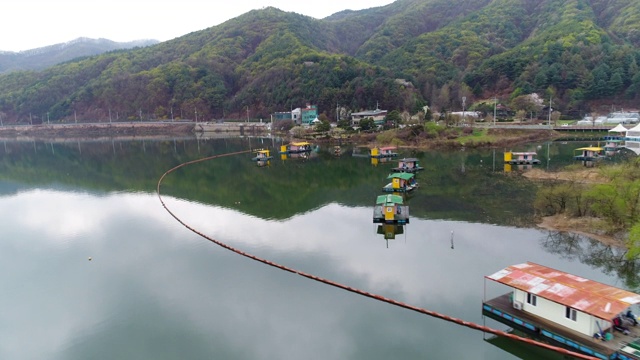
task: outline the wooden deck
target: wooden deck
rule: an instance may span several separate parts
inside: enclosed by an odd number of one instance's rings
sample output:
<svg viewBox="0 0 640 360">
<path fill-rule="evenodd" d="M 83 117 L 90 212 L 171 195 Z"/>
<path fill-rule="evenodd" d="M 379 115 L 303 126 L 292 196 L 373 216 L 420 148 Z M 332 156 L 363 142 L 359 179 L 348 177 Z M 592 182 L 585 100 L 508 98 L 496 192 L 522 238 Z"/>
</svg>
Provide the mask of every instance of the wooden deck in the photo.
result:
<svg viewBox="0 0 640 360">
<path fill-rule="evenodd" d="M 626 335 L 617 331 L 612 331 L 613 339 L 610 341 L 597 340 L 590 336 L 585 335 L 547 320 L 521 310 L 514 309 L 510 299 L 510 293 L 503 295 L 485 302 L 484 303 L 501 311 L 534 325 L 540 329 L 543 329 L 565 338 L 582 344 L 598 352 L 605 354 L 609 356 L 618 351 L 627 345 L 640 337 L 640 325 L 634 327 L 628 323 L 623 324 L 630 329 L 630 334 Z M 491 317 L 510 326 L 516 325 L 503 318 L 498 319 L 495 315 Z M 538 332 L 532 332 L 537 336 L 544 339 L 549 339 Z M 609 329 L 601 329 L 606 332 L 610 332 L 613 330 Z M 640 360 L 640 357 L 635 358 Z M 567 348 L 574 350 L 570 347 Z"/>
</svg>

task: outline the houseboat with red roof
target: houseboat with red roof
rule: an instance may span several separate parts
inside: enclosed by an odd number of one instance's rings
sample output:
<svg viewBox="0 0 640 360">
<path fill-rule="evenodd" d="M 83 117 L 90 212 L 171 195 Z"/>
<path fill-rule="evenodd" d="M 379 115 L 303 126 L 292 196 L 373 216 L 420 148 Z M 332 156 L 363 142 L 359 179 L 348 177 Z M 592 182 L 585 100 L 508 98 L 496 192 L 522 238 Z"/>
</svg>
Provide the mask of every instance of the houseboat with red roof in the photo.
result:
<svg viewBox="0 0 640 360">
<path fill-rule="evenodd" d="M 419 159 L 415 158 L 404 158 L 400 160 L 399 160 L 397 166 L 391 169 L 392 171 L 396 172 L 400 172 L 415 173 L 424 169 L 424 167 L 420 166 L 419 161 Z"/>
<path fill-rule="evenodd" d="M 512 290 L 504 295 L 483 302 L 483 314 L 533 336 L 544 339 L 557 345 L 601 359 L 613 359 L 636 360 L 640 359 L 640 327 L 637 319 L 631 310 L 632 306 L 640 304 L 640 295 L 628 291 L 530 262 L 526 262 L 505 268 L 484 278 L 507 286 Z"/>
<path fill-rule="evenodd" d="M 512 165 L 529 164 L 540 164 L 540 160 L 536 158 L 537 152 L 516 152 L 510 151 L 504 153 L 504 162 Z"/>
<path fill-rule="evenodd" d="M 396 151 L 396 147 L 390 146 L 386 147 L 375 147 L 371 149 L 370 156 L 374 158 L 384 158 L 395 157 L 399 155 Z"/>
</svg>

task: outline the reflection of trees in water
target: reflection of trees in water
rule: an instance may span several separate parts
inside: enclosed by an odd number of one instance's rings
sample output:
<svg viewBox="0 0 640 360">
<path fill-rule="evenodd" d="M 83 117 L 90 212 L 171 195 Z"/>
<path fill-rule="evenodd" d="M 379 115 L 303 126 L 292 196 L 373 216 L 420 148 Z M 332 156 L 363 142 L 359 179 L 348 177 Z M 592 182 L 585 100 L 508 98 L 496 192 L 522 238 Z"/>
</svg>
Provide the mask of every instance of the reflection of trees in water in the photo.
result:
<svg viewBox="0 0 640 360">
<path fill-rule="evenodd" d="M 570 260 L 578 260 L 583 263 L 602 270 L 605 274 L 610 275 L 614 274 L 623 281 L 626 287 L 632 291 L 637 292 L 640 288 L 640 259 L 629 260 L 625 257 L 627 250 L 623 248 L 615 247 L 601 243 L 601 242 L 573 233 L 550 231 L 547 237 L 541 241 L 543 247 L 548 251 L 552 253 L 559 254 L 562 258 Z"/>
</svg>

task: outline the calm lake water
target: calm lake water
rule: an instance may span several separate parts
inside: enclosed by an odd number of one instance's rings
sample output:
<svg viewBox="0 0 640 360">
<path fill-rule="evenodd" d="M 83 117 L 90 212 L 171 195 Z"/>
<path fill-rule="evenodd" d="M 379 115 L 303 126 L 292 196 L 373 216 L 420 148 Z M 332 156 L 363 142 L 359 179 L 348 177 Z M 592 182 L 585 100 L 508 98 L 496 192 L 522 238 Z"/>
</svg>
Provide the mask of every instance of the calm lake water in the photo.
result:
<svg viewBox="0 0 640 360">
<path fill-rule="evenodd" d="M 178 223 L 163 208 L 155 191 L 158 178 L 167 170 L 183 162 L 208 156 L 260 147 L 276 148 L 280 142 L 271 138 L 193 139 L 70 141 L 64 142 L 2 141 L 0 151 L 0 359 L 527 359 L 560 358 L 555 354 L 509 340 L 495 339 L 483 333 L 338 289 L 241 257 L 196 235 Z M 372 164 L 368 158 L 355 157 L 346 146 L 337 158 L 330 147 L 317 149 L 309 159 L 274 159 L 268 167 L 257 167 L 248 153 L 190 165 L 168 176 L 162 186 L 164 201 L 173 212 L 198 231 L 250 253 L 296 269 L 409 304 L 500 329 L 507 327 L 481 316 L 482 297 L 498 296 L 508 289 L 485 282 L 483 277 L 512 264 L 531 261 L 632 290 L 639 288 L 637 264 L 621 261 L 622 251 L 585 238 L 539 230 L 530 221 L 536 185 L 502 167 L 502 150 L 402 153 L 419 158 L 426 169 L 417 176 L 421 186 L 408 200 L 412 220 L 395 239 L 385 239 L 372 222 L 372 207 L 393 163 Z M 531 144 L 514 150 L 537 150 L 545 168 L 556 169 L 572 162 L 573 149 L 582 144 Z"/>
</svg>

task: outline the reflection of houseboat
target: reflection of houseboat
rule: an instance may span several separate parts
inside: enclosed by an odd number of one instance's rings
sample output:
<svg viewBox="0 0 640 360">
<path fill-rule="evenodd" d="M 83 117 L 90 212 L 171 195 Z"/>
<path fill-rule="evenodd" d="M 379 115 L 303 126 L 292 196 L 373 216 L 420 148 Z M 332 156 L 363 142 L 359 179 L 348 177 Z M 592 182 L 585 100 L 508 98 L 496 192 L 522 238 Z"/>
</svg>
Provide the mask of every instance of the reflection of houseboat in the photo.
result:
<svg viewBox="0 0 640 360">
<path fill-rule="evenodd" d="M 259 149 L 257 150 L 256 151 L 256 156 L 252 158 L 252 161 L 265 161 L 269 160 L 273 158 L 270 154 L 270 150 L 266 149 Z"/>
<path fill-rule="evenodd" d="M 411 173 L 393 173 L 386 178 L 392 181 L 385 186 L 381 189 L 386 192 L 409 192 L 413 190 L 419 186 L 415 178 L 415 174 Z"/>
<path fill-rule="evenodd" d="M 528 262 L 505 268 L 485 278 L 510 287 L 511 292 L 487 301 L 483 301 L 483 314 L 519 330 L 574 351 L 579 352 L 602 359 L 640 359 L 640 326 L 635 326 L 637 319 L 630 310 L 631 305 L 640 304 L 640 295 L 533 263 Z"/>
<path fill-rule="evenodd" d="M 604 148 L 600 147 L 585 147 L 579 148 L 574 150 L 574 159 L 584 161 L 591 161 L 598 160 L 604 157 Z"/>
<path fill-rule="evenodd" d="M 403 198 L 398 195 L 386 194 L 388 195 L 379 195 L 376 200 L 376 204 L 374 208 L 373 217 L 373 223 L 398 224 L 409 224 L 409 207 L 403 204 Z"/>
<path fill-rule="evenodd" d="M 394 147 L 375 147 L 371 149 L 370 156 L 376 158 L 382 158 L 395 157 L 398 155 L 396 151 L 395 153 L 396 148 Z"/>
<path fill-rule="evenodd" d="M 397 172 L 403 172 L 414 173 L 416 172 L 424 169 L 423 167 L 419 165 L 419 160 L 415 158 L 405 158 L 400 160 L 399 159 L 398 166 L 393 168 L 392 167 L 392 171 Z"/>
<path fill-rule="evenodd" d="M 282 145 L 280 150 L 280 154 L 288 154 L 301 153 L 310 152 L 312 151 L 311 144 L 307 142 L 293 142 L 291 143 L 286 145 Z"/>
<path fill-rule="evenodd" d="M 505 162 L 504 167 L 504 173 L 508 173 L 512 171 L 524 171 L 533 169 L 534 165 L 532 164 L 521 164 L 513 165 Z"/>
<path fill-rule="evenodd" d="M 391 240 L 395 239 L 396 235 L 399 235 L 404 234 L 404 225 L 396 224 L 381 224 L 377 226 L 377 234 L 381 234 L 384 235 L 384 239 L 387 240 Z"/>
<path fill-rule="evenodd" d="M 557 360 L 567 360 L 564 354 L 520 341 L 515 341 L 504 336 L 492 335 L 484 336 L 484 341 L 505 351 L 513 355 L 518 359 L 534 359 Z M 516 329 L 510 328 L 505 332 L 524 338 L 529 337 L 529 334 L 523 332 Z"/>
<path fill-rule="evenodd" d="M 372 165 L 374 166 L 378 166 L 378 165 L 383 163 L 390 162 L 391 160 L 391 158 L 387 157 L 380 157 L 382 158 L 375 157 L 371 157 L 370 160 Z"/>
<path fill-rule="evenodd" d="M 514 152 L 510 151 L 504 153 L 504 162 L 510 164 L 539 164 L 541 160 L 539 160 L 534 157 L 538 154 L 535 152 Z"/>
</svg>

